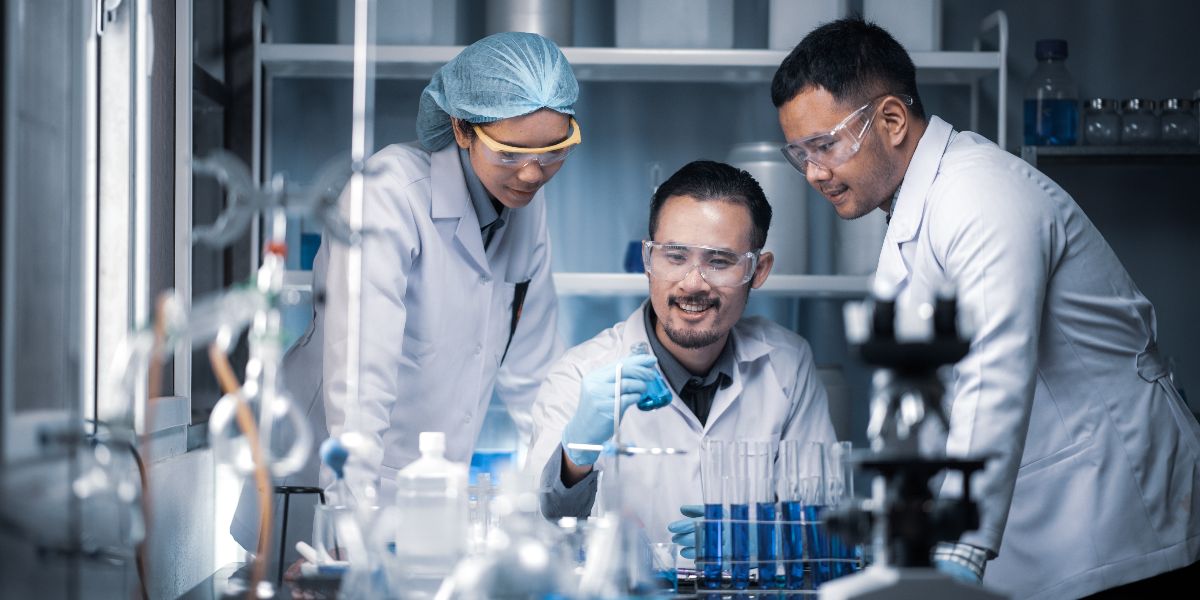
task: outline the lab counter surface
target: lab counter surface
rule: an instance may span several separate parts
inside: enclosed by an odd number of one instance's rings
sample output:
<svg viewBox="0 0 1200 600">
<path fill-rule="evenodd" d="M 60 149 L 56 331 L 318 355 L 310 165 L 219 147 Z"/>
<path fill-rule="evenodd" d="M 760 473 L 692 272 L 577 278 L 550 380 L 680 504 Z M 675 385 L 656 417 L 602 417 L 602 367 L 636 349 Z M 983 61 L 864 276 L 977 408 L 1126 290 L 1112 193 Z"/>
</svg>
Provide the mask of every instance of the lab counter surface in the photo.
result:
<svg viewBox="0 0 1200 600">
<path fill-rule="evenodd" d="M 249 576 L 247 563 L 231 563 L 219 569 L 210 576 L 180 596 L 180 600 L 215 600 L 246 597 L 244 586 L 237 584 L 238 580 L 245 581 Z M 319 600 L 334 599 L 338 597 L 337 590 L 340 581 L 333 579 L 317 580 L 313 579 L 307 579 L 294 583 L 284 582 L 273 598 L 283 599 L 302 598 L 308 600 Z M 685 599 L 697 598 L 692 584 L 680 583 L 682 589 L 679 593 L 673 594 L 670 598 Z"/>
</svg>

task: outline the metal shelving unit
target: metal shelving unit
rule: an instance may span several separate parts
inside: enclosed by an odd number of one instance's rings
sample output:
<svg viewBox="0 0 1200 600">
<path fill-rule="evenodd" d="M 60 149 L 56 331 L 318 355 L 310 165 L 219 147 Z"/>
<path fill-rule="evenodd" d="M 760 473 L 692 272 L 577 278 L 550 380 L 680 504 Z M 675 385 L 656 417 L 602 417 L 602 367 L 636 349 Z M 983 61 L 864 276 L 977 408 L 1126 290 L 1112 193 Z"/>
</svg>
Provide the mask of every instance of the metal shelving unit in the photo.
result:
<svg viewBox="0 0 1200 600">
<path fill-rule="evenodd" d="M 763 287 L 755 291 L 756 295 L 784 297 L 833 298 L 859 298 L 865 295 L 869 289 L 871 276 L 779 275 L 771 275 Z M 560 296 L 605 296 L 616 297 L 629 296 L 634 297 L 647 295 L 647 282 L 644 275 L 635 273 L 554 273 L 556 290 Z M 285 273 L 284 289 L 306 293 L 311 293 L 311 271 L 289 271 Z"/>
<path fill-rule="evenodd" d="M 780 50 L 724 49 L 654 49 L 594 47 L 564 47 L 563 51 L 581 81 L 634 82 L 696 82 L 767 85 L 788 52 Z M 1008 20 L 1001 10 L 983 18 L 973 51 L 913 52 L 911 56 L 916 66 L 919 84 L 970 86 L 972 101 L 971 129 L 978 130 L 979 83 L 986 78 L 996 77 L 999 99 L 1007 94 Z M 260 39 L 255 47 L 255 56 L 261 67 L 262 84 L 269 90 L 271 80 L 285 78 L 343 79 L 352 76 L 353 52 L 352 45 L 271 43 Z M 464 46 L 408 46 L 382 45 L 374 47 L 374 74 L 378 79 L 427 80 L 440 66 L 458 54 Z M 759 293 L 783 297 L 851 298 L 864 296 L 869 288 L 869 276 L 773 275 Z M 555 273 L 557 291 L 564 296 L 633 296 L 646 294 L 644 277 L 639 274 L 613 273 Z M 310 290 L 311 275 L 306 272 L 290 272 L 286 285 L 293 289 Z M 1004 101 L 997 102 L 997 142 L 1004 148 L 1007 116 Z M 996 51 L 983 50 L 984 38 L 994 38 Z M 270 165 L 270 156 L 262 155 L 263 164 Z"/>
<path fill-rule="evenodd" d="M 1100 146 L 1078 145 L 1080 146 L 1021 146 L 1021 158 L 1036 167 L 1041 163 L 1067 164 L 1128 163 L 1181 164 L 1200 164 L 1200 145 L 1191 146 Z"/>
</svg>

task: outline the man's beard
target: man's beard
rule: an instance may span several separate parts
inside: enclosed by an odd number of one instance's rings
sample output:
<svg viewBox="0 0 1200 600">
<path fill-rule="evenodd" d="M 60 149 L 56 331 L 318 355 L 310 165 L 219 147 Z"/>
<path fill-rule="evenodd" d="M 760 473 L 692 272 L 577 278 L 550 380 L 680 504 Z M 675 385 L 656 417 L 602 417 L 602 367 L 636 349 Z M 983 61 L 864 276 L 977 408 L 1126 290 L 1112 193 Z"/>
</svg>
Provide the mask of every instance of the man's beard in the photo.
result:
<svg viewBox="0 0 1200 600">
<path fill-rule="evenodd" d="M 672 342 L 685 349 L 698 349 L 714 344 L 721 339 L 724 333 L 716 329 L 698 330 L 681 330 L 673 328 L 665 320 L 662 324 L 664 331 Z M 702 296 L 692 297 L 671 297 L 668 302 L 677 305 L 681 302 L 686 303 L 699 303 L 712 304 L 709 310 L 719 310 L 721 302 Z"/>
</svg>

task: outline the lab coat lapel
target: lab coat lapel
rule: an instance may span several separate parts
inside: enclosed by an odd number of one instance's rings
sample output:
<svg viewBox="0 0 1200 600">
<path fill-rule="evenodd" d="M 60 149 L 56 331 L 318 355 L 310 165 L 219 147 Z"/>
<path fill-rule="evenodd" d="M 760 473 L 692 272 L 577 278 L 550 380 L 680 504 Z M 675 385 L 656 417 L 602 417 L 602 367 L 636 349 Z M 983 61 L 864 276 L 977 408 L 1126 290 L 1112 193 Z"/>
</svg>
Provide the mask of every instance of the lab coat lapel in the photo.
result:
<svg viewBox="0 0 1200 600">
<path fill-rule="evenodd" d="M 740 400 L 746 384 L 745 375 L 751 371 L 754 362 L 767 355 L 770 351 L 770 347 L 759 338 L 739 335 L 736 324 L 730 335 L 734 346 L 735 366 L 731 383 L 727 388 L 719 390 L 715 397 L 710 413 L 704 428 L 706 434 L 711 431 L 715 425 L 734 403 Z"/>
<path fill-rule="evenodd" d="M 902 251 L 903 246 L 917 238 L 923 217 L 926 198 L 939 169 L 941 159 L 954 132 L 950 125 L 936 116 L 932 116 L 909 165 L 899 191 L 895 199 L 892 214 L 881 252 L 875 279 L 875 290 L 898 295 L 908 283 L 911 268 Z"/>
<path fill-rule="evenodd" d="M 457 225 L 454 231 L 454 237 L 465 258 L 482 274 L 491 275 L 490 268 L 483 245 L 479 222 L 472 205 L 459 158 L 458 148 L 454 143 L 445 148 L 431 154 L 431 170 L 432 218 L 436 220 L 443 219 L 457 219 Z"/>
</svg>

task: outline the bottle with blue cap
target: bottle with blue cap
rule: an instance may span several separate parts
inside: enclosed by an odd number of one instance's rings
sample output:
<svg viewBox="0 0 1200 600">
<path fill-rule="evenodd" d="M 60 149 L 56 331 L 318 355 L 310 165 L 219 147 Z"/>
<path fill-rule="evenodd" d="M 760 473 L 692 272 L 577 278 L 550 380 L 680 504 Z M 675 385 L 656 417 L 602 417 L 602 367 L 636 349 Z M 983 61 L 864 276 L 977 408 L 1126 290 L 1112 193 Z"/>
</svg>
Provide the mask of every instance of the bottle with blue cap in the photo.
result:
<svg viewBox="0 0 1200 600">
<path fill-rule="evenodd" d="M 1061 39 L 1044 39 L 1036 41 L 1035 52 L 1038 64 L 1026 88 L 1024 104 L 1024 145 L 1073 145 L 1077 144 L 1079 125 L 1079 98 L 1077 85 L 1064 64 L 1068 56 L 1068 43 Z"/>
</svg>

